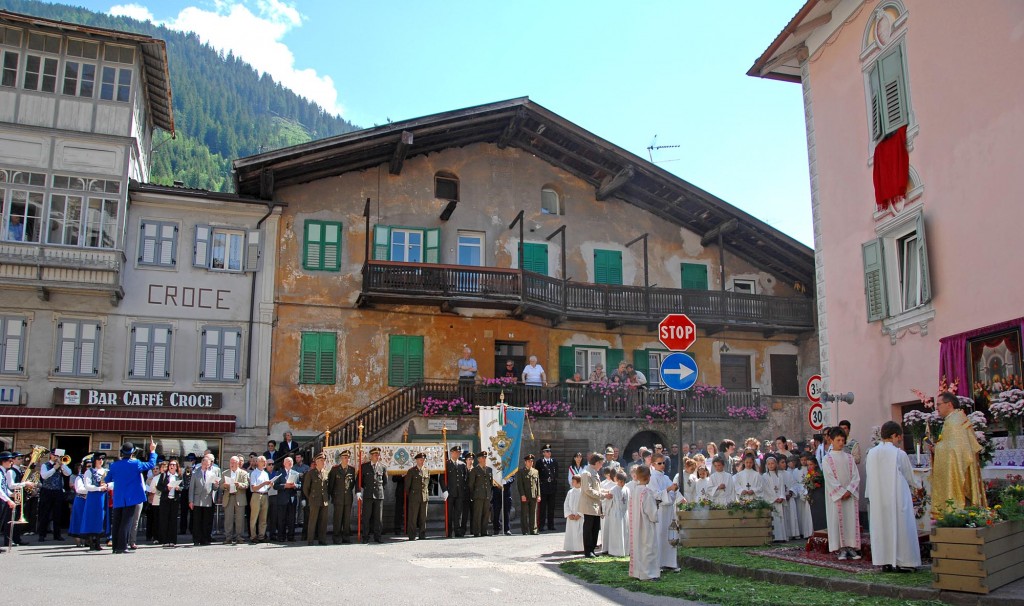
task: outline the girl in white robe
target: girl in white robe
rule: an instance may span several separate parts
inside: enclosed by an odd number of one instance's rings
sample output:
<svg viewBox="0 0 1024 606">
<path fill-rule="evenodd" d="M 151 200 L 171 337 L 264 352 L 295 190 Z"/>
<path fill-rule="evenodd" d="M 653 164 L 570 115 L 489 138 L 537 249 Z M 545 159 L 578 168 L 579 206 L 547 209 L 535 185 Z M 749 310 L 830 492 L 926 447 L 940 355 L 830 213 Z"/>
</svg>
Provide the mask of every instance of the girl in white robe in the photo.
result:
<svg viewBox="0 0 1024 606">
<path fill-rule="evenodd" d="M 806 459 L 801 456 L 800 463 L 796 470 L 798 472 L 799 482 L 797 486 L 799 493 L 798 499 L 799 505 L 799 517 L 801 534 L 805 538 L 810 538 L 814 533 L 814 526 L 811 505 L 811 496 L 803 482 L 808 472 L 807 467 L 803 464 L 804 460 L 809 460 L 814 459 L 813 455 L 808 455 Z"/>
<path fill-rule="evenodd" d="M 616 483 L 611 490 L 612 499 L 606 501 L 609 505 L 608 512 L 603 523 L 607 529 L 607 541 L 606 550 L 608 555 L 619 557 L 629 555 L 628 545 L 629 527 L 627 519 L 628 509 L 629 490 L 625 487 L 627 476 L 624 472 L 618 471 L 616 475 Z"/>
<path fill-rule="evenodd" d="M 570 552 L 582 552 L 584 548 L 583 543 L 583 517 L 579 510 L 579 500 L 581 492 L 579 478 L 575 477 L 572 482 L 572 486 L 565 499 L 563 508 L 564 516 L 566 519 L 566 527 L 563 544 L 563 550 Z"/>
<path fill-rule="evenodd" d="M 680 487 L 680 498 L 685 502 L 690 503 L 696 501 L 695 490 L 697 477 L 695 475 L 696 467 L 696 463 L 693 459 L 687 458 L 684 464 L 684 469 L 683 473 L 677 475 L 675 481 Z"/>
<path fill-rule="evenodd" d="M 648 487 L 650 476 L 649 468 L 642 465 L 635 468 L 636 475 L 635 488 L 630 494 L 629 505 L 629 528 L 630 554 L 629 575 L 640 580 L 660 579 L 661 568 L 657 545 L 658 541 L 657 534 L 658 507 L 654 495 Z"/>
<path fill-rule="evenodd" d="M 786 501 L 785 488 L 785 481 L 779 472 L 777 460 L 773 455 L 765 458 L 765 467 L 763 493 L 765 500 L 773 504 L 772 517 L 773 541 L 778 542 L 785 542 L 787 538 L 787 531 L 784 507 Z"/>
<path fill-rule="evenodd" d="M 785 480 L 786 498 L 786 504 L 785 509 L 788 535 L 791 540 L 795 540 L 800 539 L 802 534 L 799 521 L 800 500 L 798 494 L 800 482 L 800 475 L 796 468 L 799 460 L 797 456 L 792 455 L 784 460 L 786 467 L 785 471 L 781 472 Z"/>
<path fill-rule="evenodd" d="M 696 476 L 696 480 L 694 484 L 694 502 L 707 501 L 711 501 L 712 491 L 712 487 L 710 478 L 710 474 L 706 467 L 702 466 L 697 466 Z"/>
<path fill-rule="evenodd" d="M 843 560 L 848 558 L 856 560 L 862 558 L 857 552 L 860 547 L 860 531 L 858 502 L 860 478 L 857 466 L 852 455 L 843 451 L 846 440 L 846 433 L 841 428 L 832 428 L 832 450 L 823 457 L 822 472 L 824 477 L 825 505 L 830 552 L 838 552 L 838 559 Z"/>
<path fill-rule="evenodd" d="M 737 473 L 733 478 L 736 493 L 739 501 L 751 501 L 757 499 L 764 499 L 763 490 L 763 481 L 762 477 L 755 468 L 756 459 L 752 454 L 748 454 L 742 459 L 743 470 Z"/>
<path fill-rule="evenodd" d="M 725 464 L 722 459 L 716 458 L 713 464 L 716 471 L 710 475 L 711 487 L 710 499 L 717 505 L 727 505 L 736 501 L 735 488 L 732 475 L 725 471 Z"/>
<path fill-rule="evenodd" d="M 607 519 L 610 507 L 609 500 L 602 500 L 601 505 L 602 515 L 601 513 L 600 547 L 598 553 L 607 553 L 608 538 Z M 609 467 L 601 469 L 602 480 L 600 484 L 602 491 L 609 492 L 616 485 L 614 479 L 617 468 Z"/>
</svg>

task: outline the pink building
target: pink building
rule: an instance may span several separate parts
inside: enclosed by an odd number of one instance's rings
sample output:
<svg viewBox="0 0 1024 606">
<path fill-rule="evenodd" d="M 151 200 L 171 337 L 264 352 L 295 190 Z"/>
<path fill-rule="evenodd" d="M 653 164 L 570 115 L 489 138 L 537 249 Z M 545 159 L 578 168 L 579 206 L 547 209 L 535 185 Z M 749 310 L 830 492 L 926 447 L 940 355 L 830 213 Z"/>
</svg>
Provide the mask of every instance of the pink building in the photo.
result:
<svg viewBox="0 0 1024 606">
<path fill-rule="evenodd" d="M 1014 0 L 965 1 L 955 0 L 808 0 L 751 68 L 747 75 L 799 84 L 803 90 L 814 228 L 821 370 L 827 391 L 855 391 L 857 403 L 830 410 L 825 423 L 850 418 L 855 438 L 866 443 L 871 426 L 900 419 L 903 408 L 917 403 L 911 387 L 934 393 L 941 374 L 960 380 L 960 394 L 975 396 L 1020 381 L 1024 288 L 1021 265 L 1024 218 L 1024 79 L 1019 62 L 1024 55 L 1024 3 Z"/>
</svg>

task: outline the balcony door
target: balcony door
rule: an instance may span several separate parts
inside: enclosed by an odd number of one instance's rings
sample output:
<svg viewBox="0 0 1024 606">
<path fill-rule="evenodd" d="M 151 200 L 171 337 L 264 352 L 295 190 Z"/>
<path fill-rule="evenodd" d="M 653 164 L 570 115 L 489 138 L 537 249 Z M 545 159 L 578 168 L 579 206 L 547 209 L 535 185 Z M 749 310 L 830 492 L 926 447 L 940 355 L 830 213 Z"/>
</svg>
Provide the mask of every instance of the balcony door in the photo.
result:
<svg viewBox="0 0 1024 606">
<path fill-rule="evenodd" d="M 481 232 L 459 230 L 458 235 L 458 249 L 457 264 L 463 266 L 483 267 L 484 263 L 484 248 L 485 234 Z M 456 276 L 456 287 L 458 291 L 463 292 L 476 293 L 480 291 L 480 274 L 476 272 L 458 272 Z"/>
<path fill-rule="evenodd" d="M 527 362 L 527 356 L 526 352 L 528 344 L 527 342 L 509 341 L 495 341 L 494 377 L 504 377 L 506 373 L 507 361 L 511 360 L 513 363 L 512 369 L 516 378 L 521 377 L 522 371 Z"/>
<path fill-rule="evenodd" d="M 420 230 L 413 230 L 397 228 L 391 228 L 390 260 L 395 261 L 418 263 L 423 262 L 423 232 Z"/>
<path fill-rule="evenodd" d="M 722 354 L 720 363 L 721 367 L 722 386 L 731 392 L 735 391 L 740 392 L 747 392 L 751 391 L 751 361 L 750 356 L 744 355 L 728 355 Z"/>
</svg>

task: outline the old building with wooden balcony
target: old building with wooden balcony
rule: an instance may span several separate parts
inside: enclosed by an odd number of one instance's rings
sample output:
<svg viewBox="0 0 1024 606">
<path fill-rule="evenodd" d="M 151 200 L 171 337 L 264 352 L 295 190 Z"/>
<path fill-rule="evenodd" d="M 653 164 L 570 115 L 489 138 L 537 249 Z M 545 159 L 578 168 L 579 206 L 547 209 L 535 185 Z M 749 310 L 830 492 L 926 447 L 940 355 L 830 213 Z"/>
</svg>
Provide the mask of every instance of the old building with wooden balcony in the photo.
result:
<svg viewBox="0 0 1024 606">
<path fill-rule="evenodd" d="M 601 367 L 609 373 L 625 360 L 647 377 L 651 392 L 662 386 L 658 368 L 666 353 L 655 333 L 656 323 L 669 312 L 685 312 L 699 324 L 699 339 L 693 348 L 705 383 L 721 385 L 753 402 L 762 394 L 795 395 L 804 378 L 816 371 L 815 309 L 806 285 L 814 283 L 812 250 L 756 218 L 523 97 L 395 123 L 238 160 L 234 163 L 238 193 L 286 203 L 279 235 L 271 393 L 271 434 L 288 428 L 303 436 L 318 432 L 363 411 L 375 410 L 378 433 L 412 415 L 417 404 L 397 406 L 396 392 L 437 379 L 456 379 L 456 361 L 468 346 L 478 364 L 478 378 L 504 376 L 507 360 L 518 377 L 531 355 L 544 367 L 548 384 L 559 384 L 579 373 L 584 380 Z"/>
</svg>

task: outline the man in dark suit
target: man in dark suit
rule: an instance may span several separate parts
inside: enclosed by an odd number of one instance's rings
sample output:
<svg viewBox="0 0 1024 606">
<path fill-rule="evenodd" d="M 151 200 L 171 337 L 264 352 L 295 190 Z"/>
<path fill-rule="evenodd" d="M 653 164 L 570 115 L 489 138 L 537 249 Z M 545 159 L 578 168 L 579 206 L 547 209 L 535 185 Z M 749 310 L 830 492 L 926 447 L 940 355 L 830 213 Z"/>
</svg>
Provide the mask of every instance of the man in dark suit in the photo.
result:
<svg viewBox="0 0 1024 606">
<path fill-rule="evenodd" d="M 295 541 L 295 529 L 296 509 L 298 505 L 302 479 L 301 475 L 293 469 L 293 462 L 291 457 L 285 457 L 282 463 L 282 468 L 278 474 L 273 477 L 275 493 L 271 498 L 274 502 L 272 507 L 275 517 L 273 525 L 277 533 L 278 541 Z"/>
<path fill-rule="evenodd" d="M 465 533 L 460 526 L 465 497 L 468 492 L 468 471 L 465 464 L 460 458 L 461 446 L 456 445 L 450 448 L 449 459 L 446 463 L 446 473 L 441 482 L 442 496 L 446 500 L 447 514 L 447 537 L 463 537 Z"/>
<path fill-rule="evenodd" d="M 157 460 L 156 447 L 155 443 L 150 442 L 150 455 L 148 461 L 144 463 L 134 458 L 135 448 L 133 443 L 125 442 L 120 450 L 120 460 L 112 463 L 104 479 L 107 484 L 114 486 L 111 532 L 112 532 L 113 554 L 125 554 L 129 547 L 129 538 L 136 509 L 146 500 L 143 486 L 142 475 L 155 467 Z"/>
<path fill-rule="evenodd" d="M 362 543 L 369 543 L 371 532 L 376 543 L 382 543 L 383 523 L 383 506 L 387 469 L 385 465 L 380 461 L 380 448 L 374 446 L 370 451 L 370 461 L 365 462 L 361 465 L 359 477 L 359 491 L 356 498 L 363 503 Z"/>
<path fill-rule="evenodd" d="M 294 456 L 295 452 L 298 448 L 298 444 L 294 441 L 292 433 L 289 430 L 283 433 L 283 441 L 278 445 L 277 452 L 278 459 L 287 456 Z"/>
<path fill-rule="evenodd" d="M 333 524 L 333 543 L 350 543 L 351 527 L 351 516 L 354 490 L 356 482 L 356 475 L 354 467 L 350 465 L 351 452 L 345 449 L 340 456 L 340 463 L 332 467 L 329 476 L 329 485 L 328 490 L 334 505 Z"/>
<path fill-rule="evenodd" d="M 538 523 L 539 529 L 555 530 L 555 513 L 558 499 L 557 480 L 559 476 L 558 462 L 553 458 L 550 444 L 545 444 L 542 450 L 542 456 L 536 466 L 540 480 L 541 500 L 539 510 Z"/>
<path fill-rule="evenodd" d="M 404 487 L 404 496 L 407 506 L 408 537 L 410 541 L 426 538 L 426 528 L 427 506 L 429 495 L 430 475 L 424 466 L 426 457 L 425 453 L 420 452 L 415 455 L 415 465 L 408 470 L 405 476 Z"/>
</svg>

